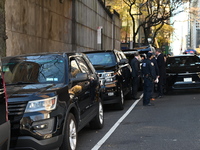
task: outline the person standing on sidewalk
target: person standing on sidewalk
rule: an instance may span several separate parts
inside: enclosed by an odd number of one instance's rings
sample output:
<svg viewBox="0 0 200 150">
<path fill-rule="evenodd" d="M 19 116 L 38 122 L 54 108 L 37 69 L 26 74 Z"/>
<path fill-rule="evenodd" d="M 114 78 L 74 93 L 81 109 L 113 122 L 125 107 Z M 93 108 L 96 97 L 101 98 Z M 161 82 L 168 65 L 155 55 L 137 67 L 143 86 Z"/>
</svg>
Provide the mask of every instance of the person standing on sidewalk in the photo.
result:
<svg viewBox="0 0 200 150">
<path fill-rule="evenodd" d="M 149 102 L 151 101 L 150 100 L 152 95 L 153 86 L 154 82 L 156 79 L 156 75 L 154 63 L 150 61 L 152 60 L 149 59 L 152 59 L 152 53 L 147 53 L 147 59 L 144 59 L 142 63 L 142 69 L 141 67 L 142 76 L 144 80 L 143 97 L 143 105 L 146 106 L 153 106 L 153 104 Z"/>
<path fill-rule="evenodd" d="M 135 52 L 134 57 L 131 61 L 131 65 L 130 63 L 132 70 L 132 96 L 134 100 L 139 99 L 137 96 L 137 95 L 139 84 L 140 68 L 140 56 L 137 52 L 136 54 Z"/>
<path fill-rule="evenodd" d="M 155 57 L 155 53 L 152 52 L 152 55 L 150 60 L 152 61 L 150 62 L 153 62 L 155 67 L 156 77 L 156 79 L 153 85 L 152 95 L 151 100 L 155 100 L 155 96 L 156 97 L 154 93 L 157 91 L 157 86 L 159 79 L 158 81 L 159 75 L 159 70 L 156 58 Z"/>
<path fill-rule="evenodd" d="M 164 88 L 165 81 L 166 71 L 165 61 L 164 56 L 161 49 L 158 48 L 157 50 L 156 48 L 157 62 L 159 70 L 159 74 L 158 89 L 158 98 L 161 98 L 163 96 Z"/>
</svg>

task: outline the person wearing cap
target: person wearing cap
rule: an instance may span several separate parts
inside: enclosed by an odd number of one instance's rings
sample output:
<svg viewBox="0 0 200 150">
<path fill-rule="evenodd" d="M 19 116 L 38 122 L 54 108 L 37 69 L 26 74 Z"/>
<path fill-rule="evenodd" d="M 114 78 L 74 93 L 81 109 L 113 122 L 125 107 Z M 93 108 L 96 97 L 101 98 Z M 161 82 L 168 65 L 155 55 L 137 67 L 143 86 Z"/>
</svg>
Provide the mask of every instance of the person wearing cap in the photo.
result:
<svg viewBox="0 0 200 150">
<path fill-rule="evenodd" d="M 153 104 L 149 102 L 151 101 L 150 100 L 152 95 L 153 86 L 154 82 L 156 79 L 156 74 L 155 67 L 153 62 L 151 62 L 151 60 L 153 57 L 152 53 L 148 52 L 147 54 L 147 58 L 143 60 L 142 65 L 141 71 L 144 82 L 143 95 L 143 105 L 146 106 L 153 106 Z"/>
<path fill-rule="evenodd" d="M 140 68 L 140 55 L 137 53 L 135 53 L 134 56 L 134 58 L 132 59 L 130 64 L 132 69 L 132 97 L 134 100 L 139 99 L 137 96 L 138 88 L 139 84 Z"/>
</svg>

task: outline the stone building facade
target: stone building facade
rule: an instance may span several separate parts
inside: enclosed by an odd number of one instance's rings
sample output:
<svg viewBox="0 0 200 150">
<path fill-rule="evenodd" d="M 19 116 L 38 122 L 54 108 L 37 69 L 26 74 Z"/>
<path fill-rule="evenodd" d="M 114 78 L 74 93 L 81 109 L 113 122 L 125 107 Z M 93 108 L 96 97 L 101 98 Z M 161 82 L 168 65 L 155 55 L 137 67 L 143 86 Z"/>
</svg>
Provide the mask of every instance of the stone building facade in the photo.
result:
<svg viewBox="0 0 200 150">
<path fill-rule="evenodd" d="M 79 52 L 92 50 L 111 49 L 120 49 L 120 33 L 121 23 L 119 15 L 116 12 L 112 13 L 105 7 L 102 0 L 5 0 L 5 13 L 6 33 L 7 37 L 6 44 L 6 56 L 10 56 L 14 55 L 30 53 L 47 52 L 72 52 L 70 51 Z"/>
<path fill-rule="evenodd" d="M 7 37 L 5 31 L 5 0 L 1 0 L 0 3 L 0 54 L 1 54 L 0 56 L 5 56 L 6 54 L 6 41 Z"/>
<path fill-rule="evenodd" d="M 200 1 L 198 0 L 191 0 L 190 5 L 191 12 L 192 10 L 195 12 L 188 14 L 190 15 L 189 24 L 188 39 L 187 37 L 188 43 L 188 47 L 194 49 L 196 49 L 199 54 L 200 52 Z"/>
</svg>

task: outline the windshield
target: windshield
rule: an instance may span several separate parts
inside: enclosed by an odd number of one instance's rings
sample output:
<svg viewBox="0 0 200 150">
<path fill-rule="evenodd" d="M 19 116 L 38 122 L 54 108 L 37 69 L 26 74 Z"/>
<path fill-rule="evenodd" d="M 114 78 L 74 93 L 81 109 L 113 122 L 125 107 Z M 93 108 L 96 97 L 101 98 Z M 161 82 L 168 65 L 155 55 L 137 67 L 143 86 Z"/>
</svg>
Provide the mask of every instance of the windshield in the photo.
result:
<svg viewBox="0 0 200 150">
<path fill-rule="evenodd" d="M 31 56 L 15 57 L 11 57 L 3 58 L 2 62 L 3 64 L 3 68 L 4 76 L 6 84 L 17 84 L 46 83 L 58 83 L 63 81 L 64 77 L 64 60 L 61 56 L 57 55 L 43 55 L 39 56 Z"/>
<path fill-rule="evenodd" d="M 114 66 L 116 64 L 116 60 L 115 55 L 111 52 L 102 52 L 98 53 L 88 53 L 87 55 L 93 65 L 104 66 Z"/>
<path fill-rule="evenodd" d="M 200 59 L 198 57 L 192 56 L 184 56 L 182 57 L 169 57 L 167 60 L 167 66 L 169 67 L 172 66 L 170 67 L 175 67 L 190 66 L 194 66 L 198 64 L 200 64 Z"/>
</svg>

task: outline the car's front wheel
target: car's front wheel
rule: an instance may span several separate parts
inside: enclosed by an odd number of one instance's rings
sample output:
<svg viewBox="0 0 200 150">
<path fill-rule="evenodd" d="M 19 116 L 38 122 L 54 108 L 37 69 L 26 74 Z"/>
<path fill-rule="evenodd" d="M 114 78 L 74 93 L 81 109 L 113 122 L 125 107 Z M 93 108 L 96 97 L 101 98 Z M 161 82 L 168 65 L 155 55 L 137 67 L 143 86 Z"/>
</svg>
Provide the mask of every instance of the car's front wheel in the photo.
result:
<svg viewBox="0 0 200 150">
<path fill-rule="evenodd" d="M 73 114 L 71 113 L 69 113 L 67 120 L 65 129 L 65 133 L 62 145 L 61 146 L 60 150 L 74 150 L 76 149 L 77 141 L 77 126 L 75 118 Z"/>
<path fill-rule="evenodd" d="M 97 114 L 90 123 L 90 127 L 93 129 L 99 129 L 103 128 L 104 122 L 104 115 L 103 108 L 101 100 L 99 103 L 98 112 Z"/>
<path fill-rule="evenodd" d="M 131 85 L 129 88 L 130 89 L 126 96 L 126 99 L 129 100 L 133 98 L 132 94 L 133 96 L 132 87 Z"/>
<path fill-rule="evenodd" d="M 117 104 L 117 109 L 122 110 L 124 109 L 124 93 L 122 87 L 123 86 L 120 86 L 119 95 L 119 102 Z"/>
</svg>

